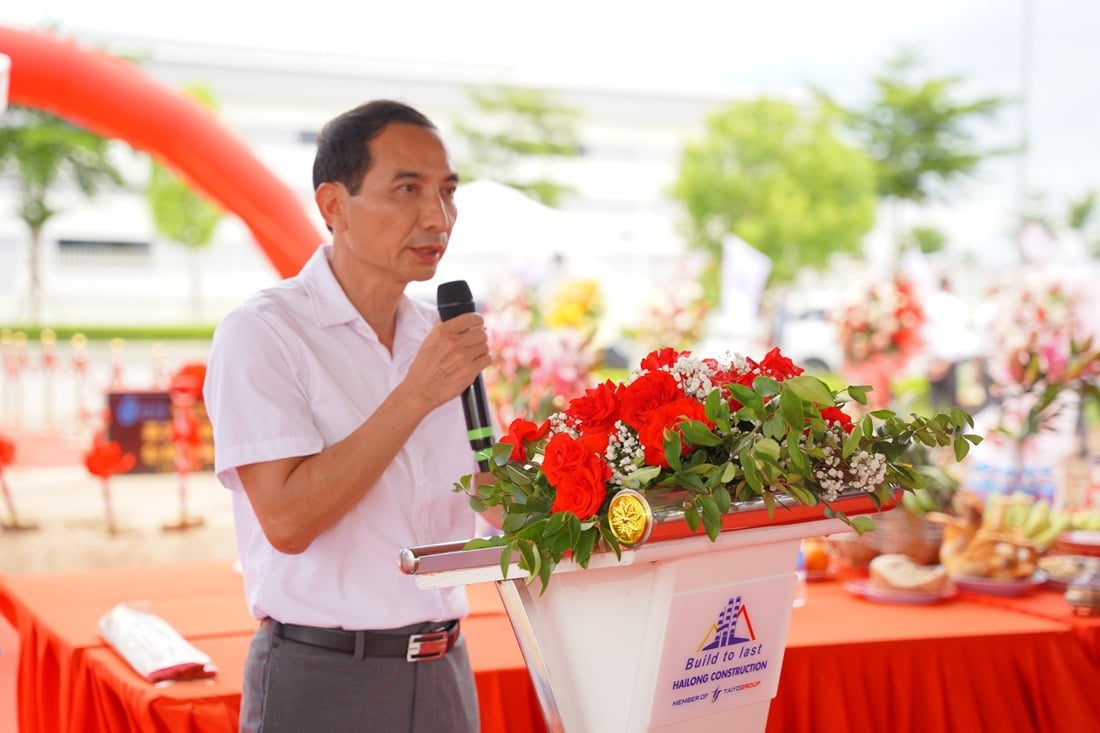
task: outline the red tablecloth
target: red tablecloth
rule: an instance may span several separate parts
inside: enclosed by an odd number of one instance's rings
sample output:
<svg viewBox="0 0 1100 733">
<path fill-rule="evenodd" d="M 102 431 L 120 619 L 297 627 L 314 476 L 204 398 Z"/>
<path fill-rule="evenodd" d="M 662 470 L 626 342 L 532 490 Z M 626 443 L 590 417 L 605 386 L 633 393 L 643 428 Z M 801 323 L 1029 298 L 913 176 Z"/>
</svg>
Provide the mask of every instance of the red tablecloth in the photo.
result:
<svg viewBox="0 0 1100 733">
<path fill-rule="evenodd" d="M 1100 730 L 1100 668 L 1089 658 L 1070 625 L 959 597 L 930 606 L 908 606 L 873 603 L 850 594 L 840 582 L 811 584 L 806 606 L 794 611 L 777 695 L 771 706 L 767 729 L 771 733 L 798 731 L 824 733 L 933 731 L 1013 733 Z"/>
<path fill-rule="evenodd" d="M 973 602 L 997 607 L 1068 624 L 1075 632 L 1085 651 L 1096 665 L 1100 665 L 1100 615 L 1083 615 L 1074 612 L 1073 608 L 1065 599 L 1064 590 L 1039 589 L 1021 596 L 1007 597 L 971 592 L 963 592 L 962 597 Z"/>
<path fill-rule="evenodd" d="M 848 593 L 840 582 L 811 583 L 806 606 L 794 610 L 778 693 L 771 706 L 768 733 L 951 731 L 1042 732 L 1100 730 L 1100 664 L 1091 655 L 1084 631 L 1096 632 L 1096 620 L 1057 614 L 1059 595 L 1046 593 L 1018 599 L 974 598 L 967 594 L 933 606 L 896 606 L 871 603 Z M 240 579 L 227 564 L 99 570 L 78 574 L 0 577 L 0 608 L 21 634 L 18 701 L 21 732 L 111 730 L 227 733 L 236 730 L 240 692 L 240 670 L 255 621 L 244 613 Z M 536 698 L 507 618 L 492 585 L 470 586 L 471 614 L 463 626 L 476 676 L 484 731 L 507 733 L 544 732 Z M 144 598 L 220 668 L 216 679 L 156 687 L 143 681 L 95 634 L 95 621 L 117 602 Z"/>
<path fill-rule="evenodd" d="M 182 566 L 114 568 L 73 573 L 0 577 L 0 609 L 20 635 L 17 705 L 21 733 L 157 731 L 237 731 L 242 672 L 248 642 L 258 623 L 246 612 L 241 577 L 227 563 L 206 563 Z M 510 624 L 493 584 L 469 586 L 470 615 L 462 624 L 478 690 L 484 731 L 544 731 L 540 709 Z M 197 648 L 210 655 L 219 672 L 215 679 L 154 686 L 143 680 L 99 636 L 96 625 L 99 618 L 119 602 L 137 603 L 164 618 Z"/>
<path fill-rule="evenodd" d="M 85 652 L 105 646 L 96 625 L 100 617 L 120 602 L 140 604 L 162 617 L 188 639 L 251 633 L 257 625 L 245 609 L 241 579 L 228 562 L 165 567 L 147 566 L 119 567 L 69 573 L 38 575 L 11 575 L 0 577 L 0 609 L 20 636 L 20 658 L 17 682 L 19 700 L 18 717 L 21 733 L 85 730 L 72 725 L 76 673 L 82 670 Z"/>
</svg>

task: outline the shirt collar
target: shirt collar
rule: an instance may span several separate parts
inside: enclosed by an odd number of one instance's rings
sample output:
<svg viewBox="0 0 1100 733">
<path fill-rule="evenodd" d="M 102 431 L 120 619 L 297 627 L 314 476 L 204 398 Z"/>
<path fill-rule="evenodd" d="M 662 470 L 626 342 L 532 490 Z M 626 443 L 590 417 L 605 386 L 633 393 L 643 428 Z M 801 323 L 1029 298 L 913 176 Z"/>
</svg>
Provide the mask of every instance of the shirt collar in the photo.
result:
<svg viewBox="0 0 1100 733">
<path fill-rule="evenodd" d="M 311 296 L 315 321 L 318 327 L 324 328 L 360 320 L 361 317 L 336 279 L 330 264 L 332 244 L 323 244 L 317 248 L 300 272 L 299 277 L 304 281 Z"/>
<path fill-rule="evenodd" d="M 323 244 L 317 248 L 298 275 L 306 284 L 311 296 L 315 322 L 320 329 L 362 320 L 361 316 L 349 299 L 333 273 L 330 263 L 332 244 Z M 408 295 L 403 295 L 398 305 L 397 317 L 398 331 L 402 332 L 408 329 L 422 337 L 432 326 L 434 322 L 429 311 L 415 307 Z"/>
</svg>

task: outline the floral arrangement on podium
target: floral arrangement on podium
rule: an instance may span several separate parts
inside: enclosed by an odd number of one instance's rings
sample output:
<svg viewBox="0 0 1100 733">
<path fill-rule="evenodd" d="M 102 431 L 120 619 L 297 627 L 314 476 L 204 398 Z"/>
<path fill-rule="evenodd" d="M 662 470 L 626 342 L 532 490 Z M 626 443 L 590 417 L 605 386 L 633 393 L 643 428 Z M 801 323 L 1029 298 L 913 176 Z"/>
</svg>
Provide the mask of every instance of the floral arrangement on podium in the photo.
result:
<svg viewBox="0 0 1100 733">
<path fill-rule="evenodd" d="M 724 359 L 703 359 L 667 348 L 649 353 L 627 382 L 604 381 L 540 424 L 518 417 L 493 449 L 490 464 L 493 483 L 479 483 L 465 475 L 454 489 L 468 494 L 472 508 L 480 512 L 494 508 L 502 513 L 501 535 L 473 540 L 466 548 L 501 547 L 502 572 L 518 552 L 519 566 L 546 585 L 555 566 L 567 555 L 584 568 L 598 545 L 621 555 L 622 543 L 613 530 L 609 509 L 618 496 L 633 492 L 645 496 L 676 494 L 691 532 L 703 529 L 713 542 L 721 530 L 722 517 L 735 502 L 762 499 L 772 517 L 783 496 L 807 506 L 823 505 L 823 516 L 839 518 L 860 533 L 874 527 L 868 516 L 849 517 L 831 506 L 844 492 L 865 492 L 880 510 L 895 489 L 917 490 L 925 480 L 904 458 L 911 443 L 952 448 L 957 461 L 982 439 L 966 432 L 974 420 L 962 409 L 903 419 L 888 410 L 871 411 L 857 421 L 842 409 L 850 400 L 865 405 L 868 386 L 849 386 L 836 392 L 774 349 L 760 361 L 734 355 Z"/>
</svg>

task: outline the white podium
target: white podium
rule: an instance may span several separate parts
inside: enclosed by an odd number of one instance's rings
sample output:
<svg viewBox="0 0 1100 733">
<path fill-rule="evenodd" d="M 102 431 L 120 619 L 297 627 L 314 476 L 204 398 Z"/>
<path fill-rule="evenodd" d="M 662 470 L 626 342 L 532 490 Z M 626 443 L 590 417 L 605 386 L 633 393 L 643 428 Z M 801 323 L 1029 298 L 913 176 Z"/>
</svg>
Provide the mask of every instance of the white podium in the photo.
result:
<svg viewBox="0 0 1100 733">
<path fill-rule="evenodd" d="M 537 579 L 529 583 L 527 573 L 512 563 L 506 580 L 500 574 L 500 549 L 462 550 L 459 543 L 405 549 L 399 563 L 424 589 L 495 581 L 513 626 L 550 731 L 574 733 L 760 732 L 765 729 L 770 701 L 776 695 L 796 586 L 797 555 L 801 539 L 848 530 L 839 519 L 823 519 L 823 507 L 781 506 L 770 519 L 761 501 L 734 504 L 715 542 L 702 533 L 691 535 L 679 512 L 654 512 L 654 528 L 647 543 L 623 552 L 620 560 L 611 552 L 593 554 L 587 570 L 566 561 L 557 567 L 544 594 Z M 835 501 L 834 508 L 853 516 L 877 511 L 866 494 Z"/>
</svg>

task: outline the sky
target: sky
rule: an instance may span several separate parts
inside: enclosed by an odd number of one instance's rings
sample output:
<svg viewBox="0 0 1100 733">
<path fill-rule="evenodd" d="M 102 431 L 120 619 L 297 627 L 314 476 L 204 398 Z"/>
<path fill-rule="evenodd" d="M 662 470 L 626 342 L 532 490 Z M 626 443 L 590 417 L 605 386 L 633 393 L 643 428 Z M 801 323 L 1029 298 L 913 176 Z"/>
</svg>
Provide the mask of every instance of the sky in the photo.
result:
<svg viewBox="0 0 1100 733">
<path fill-rule="evenodd" d="M 872 92 L 871 79 L 901 47 L 916 51 L 928 76 L 960 75 L 959 95 L 1009 97 L 1021 102 L 1003 112 L 996 125 L 979 130 L 983 144 L 1009 145 L 1026 138 L 1028 153 L 986 167 L 975 181 L 953 192 L 970 217 L 953 222 L 962 237 L 996 238 L 989 222 L 1033 193 L 1041 193 L 1052 211 L 1060 214 L 1068 199 L 1100 187 L 1100 100 L 1095 81 L 1100 74 L 1100 4 L 1094 0 L 923 0 L 909 3 L 878 0 L 754 0 L 690 0 L 649 4 L 611 0 L 558 0 L 553 3 L 486 0 L 338 4 L 314 13 L 307 7 L 197 0 L 173 6 L 124 0 L 38 0 L 11 4 L 0 11 L 0 23 L 25 29 L 54 24 L 61 32 L 144 37 L 272 49 L 325 52 L 407 60 L 452 61 L 510 67 L 515 81 L 631 88 L 650 86 L 724 89 L 749 96 L 795 94 L 813 83 L 848 105 L 863 102 Z"/>
</svg>

